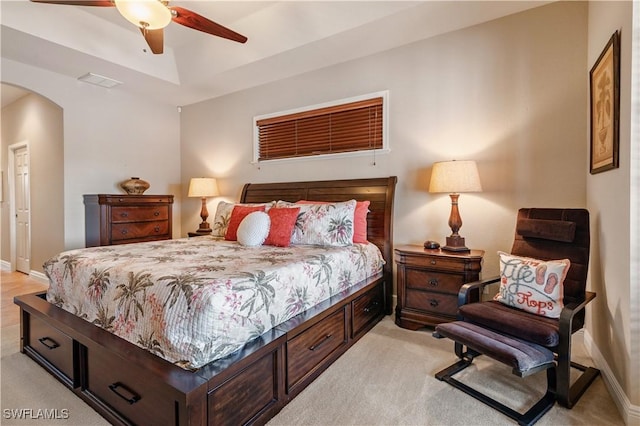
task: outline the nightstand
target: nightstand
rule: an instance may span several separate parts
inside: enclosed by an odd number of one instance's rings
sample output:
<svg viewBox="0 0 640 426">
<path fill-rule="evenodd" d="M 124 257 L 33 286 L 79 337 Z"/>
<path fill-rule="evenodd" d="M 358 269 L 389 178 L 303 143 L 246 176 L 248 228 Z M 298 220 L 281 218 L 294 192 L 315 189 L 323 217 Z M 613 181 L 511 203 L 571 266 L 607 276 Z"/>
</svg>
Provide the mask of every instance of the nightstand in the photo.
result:
<svg viewBox="0 0 640 426">
<path fill-rule="evenodd" d="M 395 261 L 397 265 L 397 293 L 396 324 L 401 327 L 416 330 L 425 326 L 434 326 L 440 323 L 456 320 L 458 292 L 462 285 L 479 279 L 484 251 L 480 250 L 472 250 L 466 253 L 445 252 L 440 249 L 425 249 L 421 246 L 407 245 L 395 248 Z"/>
</svg>

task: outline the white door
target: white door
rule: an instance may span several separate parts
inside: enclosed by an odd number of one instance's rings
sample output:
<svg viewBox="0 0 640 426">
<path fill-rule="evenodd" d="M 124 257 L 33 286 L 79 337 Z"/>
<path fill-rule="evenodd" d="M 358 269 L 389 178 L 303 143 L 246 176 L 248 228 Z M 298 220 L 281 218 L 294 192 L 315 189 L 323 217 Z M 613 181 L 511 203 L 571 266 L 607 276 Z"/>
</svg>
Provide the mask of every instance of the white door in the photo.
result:
<svg viewBox="0 0 640 426">
<path fill-rule="evenodd" d="M 16 270 L 22 272 L 30 274 L 30 255 L 31 251 L 30 224 L 29 159 L 28 147 L 24 146 L 14 150 L 14 170 L 15 218 L 16 266 Z"/>
</svg>

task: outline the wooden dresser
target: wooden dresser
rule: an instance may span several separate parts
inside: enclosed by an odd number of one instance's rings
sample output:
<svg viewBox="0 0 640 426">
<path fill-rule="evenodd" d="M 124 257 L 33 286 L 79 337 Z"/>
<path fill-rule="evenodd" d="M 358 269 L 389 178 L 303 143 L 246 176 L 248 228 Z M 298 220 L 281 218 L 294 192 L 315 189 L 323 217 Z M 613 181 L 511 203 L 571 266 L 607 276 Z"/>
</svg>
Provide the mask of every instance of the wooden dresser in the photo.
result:
<svg viewBox="0 0 640 426">
<path fill-rule="evenodd" d="M 456 320 L 457 311 L 457 296 L 462 285 L 479 279 L 484 251 L 478 250 L 472 250 L 468 253 L 456 253 L 443 251 L 439 249 L 431 250 L 425 249 L 421 246 L 407 245 L 395 247 L 395 261 L 397 265 L 397 293 L 396 324 L 402 327 L 415 330 L 425 326 L 433 326 L 439 323 Z"/>
<path fill-rule="evenodd" d="M 172 213 L 173 195 L 122 195 L 93 194 L 84 196 L 85 212 L 85 235 L 86 247 L 100 246 L 148 241 L 172 239 Z"/>
</svg>

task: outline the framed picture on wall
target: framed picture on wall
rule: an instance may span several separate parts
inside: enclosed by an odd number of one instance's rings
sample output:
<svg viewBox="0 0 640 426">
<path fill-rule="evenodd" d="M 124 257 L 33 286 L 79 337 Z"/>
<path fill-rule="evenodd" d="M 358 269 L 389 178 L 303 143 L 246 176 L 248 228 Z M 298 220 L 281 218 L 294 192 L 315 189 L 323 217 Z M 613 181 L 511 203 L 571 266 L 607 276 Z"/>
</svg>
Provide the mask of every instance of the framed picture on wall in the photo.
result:
<svg viewBox="0 0 640 426">
<path fill-rule="evenodd" d="M 619 131 L 620 85 L 620 32 L 616 31 L 612 36 L 590 71 L 590 173 L 594 174 L 619 167 Z"/>
</svg>

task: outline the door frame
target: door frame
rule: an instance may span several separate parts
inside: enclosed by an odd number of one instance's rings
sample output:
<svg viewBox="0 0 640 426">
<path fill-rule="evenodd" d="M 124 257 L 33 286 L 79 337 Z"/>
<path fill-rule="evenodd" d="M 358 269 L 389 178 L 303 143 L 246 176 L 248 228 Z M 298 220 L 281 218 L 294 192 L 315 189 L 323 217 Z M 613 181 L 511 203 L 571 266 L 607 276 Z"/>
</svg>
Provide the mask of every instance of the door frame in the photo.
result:
<svg viewBox="0 0 640 426">
<path fill-rule="evenodd" d="M 15 190 L 15 154 L 18 149 L 26 148 L 27 152 L 27 167 L 29 171 L 29 175 L 31 174 L 30 155 L 30 145 L 28 139 L 20 142 L 15 143 L 8 146 L 8 177 L 9 203 L 10 207 L 9 212 L 10 250 L 10 269 L 12 272 L 16 271 L 17 258 L 16 247 L 16 221 Z M 29 209 L 28 218 L 29 223 L 28 236 L 29 246 L 31 249 L 31 200 L 29 199 Z M 31 177 L 29 176 L 28 184 L 29 188 L 29 197 L 31 197 Z M 31 261 L 31 253 L 29 253 L 29 258 Z"/>
</svg>

